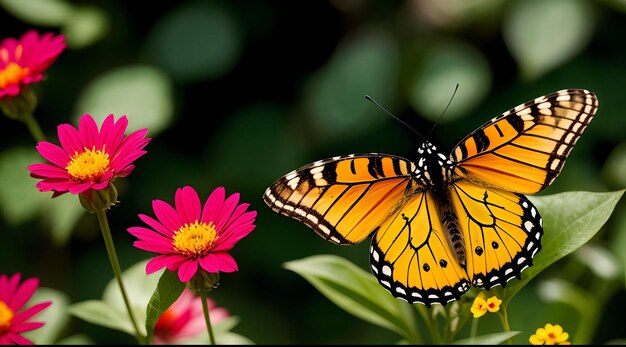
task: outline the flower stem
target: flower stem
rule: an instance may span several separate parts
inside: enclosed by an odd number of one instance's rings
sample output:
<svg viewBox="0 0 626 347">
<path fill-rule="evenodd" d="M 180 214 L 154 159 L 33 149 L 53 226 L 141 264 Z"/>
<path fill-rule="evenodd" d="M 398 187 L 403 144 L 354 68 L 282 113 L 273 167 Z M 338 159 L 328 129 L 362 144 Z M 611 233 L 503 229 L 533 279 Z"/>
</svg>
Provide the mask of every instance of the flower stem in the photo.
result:
<svg viewBox="0 0 626 347">
<path fill-rule="evenodd" d="M 47 140 L 43 132 L 35 118 L 32 114 L 33 113 L 24 113 L 21 118 L 21 119 L 25 124 L 31 133 L 34 138 L 37 142 L 46 141 L 48 141 Z"/>
<path fill-rule="evenodd" d="M 510 328 L 508 320 L 507 309 L 507 305 L 505 304 L 501 306 L 499 312 L 498 310 L 498 315 L 500 318 L 504 332 L 510 332 Z M 510 338 L 506 340 L 506 344 L 512 345 L 512 339 Z"/>
<path fill-rule="evenodd" d="M 206 290 L 200 290 L 200 294 L 206 323 L 209 337 L 211 345 L 215 345 L 216 344 L 215 339 L 213 332 L 212 325 L 210 319 L 208 306 L 207 301 Z"/>
<path fill-rule="evenodd" d="M 140 344 L 144 344 L 144 339 L 140 331 L 136 321 L 133 315 L 129 300 L 122 280 L 122 274 L 119 262 L 116 253 L 105 210 L 100 208 L 96 212 L 104 240 L 111 265 L 122 295 L 126 308 L 135 331 L 137 340 Z"/>
<path fill-rule="evenodd" d="M 472 338 L 476 337 L 477 332 L 478 318 L 474 318 L 472 321 L 471 327 L 471 331 L 470 336 Z"/>
</svg>

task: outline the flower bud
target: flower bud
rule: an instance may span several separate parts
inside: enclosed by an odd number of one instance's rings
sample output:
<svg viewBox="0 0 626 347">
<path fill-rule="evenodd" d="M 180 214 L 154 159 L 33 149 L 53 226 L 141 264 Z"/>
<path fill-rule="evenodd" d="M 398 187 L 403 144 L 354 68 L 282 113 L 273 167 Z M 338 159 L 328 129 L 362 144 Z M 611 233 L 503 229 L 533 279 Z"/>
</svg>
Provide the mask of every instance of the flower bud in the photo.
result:
<svg viewBox="0 0 626 347">
<path fill-rule="evenodd" d="M 117 199 L 118 195 L 117 191 L 113 183 L 109 183 L 106 188 L 98 190 L 89 189 L 84 192 L 79 194 L 79 199 L 81 204 L 87 211 L 95 213 L 95 212 L 103 210 L 107 210 L 118 203 Z"/>
</svg>

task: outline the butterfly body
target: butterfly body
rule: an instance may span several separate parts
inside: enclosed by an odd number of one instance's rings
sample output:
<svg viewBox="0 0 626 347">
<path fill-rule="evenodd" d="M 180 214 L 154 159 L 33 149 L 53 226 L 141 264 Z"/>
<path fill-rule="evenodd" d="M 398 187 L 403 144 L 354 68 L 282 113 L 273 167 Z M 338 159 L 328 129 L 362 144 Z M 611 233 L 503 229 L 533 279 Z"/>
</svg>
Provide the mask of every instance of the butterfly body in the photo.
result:
<svg viewBox="0 0 626 347">
<path fill-rule="evenodd" d="M 532 265 L 533 257 L 541 250 L 542 222 L 539 212 L 524 194 L 535 194 L 551 184 L 559 173 L 569 153 L 597 110 L 597 99 L 593 93 L 580 89 L 569 89 L 542 96 L 514 108 L 491 120 L 468 135 L 446 157 L 427 141 L 419 148 L 417 160 L 412 161 L 399 156 L 377 153 L 355 154 L 333 157 L 306 165 L 279 178 L 264 193 L 264 202 L 275 211 L 304 223 L 326 240 L 341 245 L 355 244 L 372 235 L 370 249 L 370 268 L 381 285 L 398 298 L 427 305 L 447 303 L 458 299 L 472 286 L 488 289 L 497 285 L 505 286 L 510 279 L 521 278 L 522 271 Z"/>
</svg>

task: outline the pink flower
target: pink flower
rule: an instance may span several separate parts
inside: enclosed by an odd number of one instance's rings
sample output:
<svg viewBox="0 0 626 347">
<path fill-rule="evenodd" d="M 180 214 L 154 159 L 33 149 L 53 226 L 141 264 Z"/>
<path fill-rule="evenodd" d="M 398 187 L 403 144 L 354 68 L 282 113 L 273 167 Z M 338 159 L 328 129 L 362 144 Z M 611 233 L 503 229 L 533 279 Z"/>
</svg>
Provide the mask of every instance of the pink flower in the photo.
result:
<svg viewBox="0 0 626 347">
<path fill-rule="evenodd" d="M 152 206 L 158 221 L 146 215 L 140 214 L 139 218 L 152 228 L 132 227 L 127 230 L 140 240 L 134 242 L 135 247 L 160 254 L 149 261 L 146 267 L 146 273 L 150 274 L 165 267 L 170 271 L 178 271 L 179 279 L 183 282 L 189 282 L 200 268 L 208 273 L 233 272 L 239 270 L 235 261 L 227 252 L 240 240 L 251 232 L 255 227 L 254 222 L 256 211 L 245 212 L 250 205 L 246 203 L 238 205 L 239 192 L 225 198 L 225 188 L 219 187 L 212 192 L 202 208 L 198 194 L 193 188 L 186 186 L 177 190 L 175 196 L 175 208 L 162 200 L 153 200 Z"/>
<path fill-rule="evenodd" d="M 53 197 L 69 192 L 73 194 L 80 194 L 90 189 L 99 190 L 106 188 L 115 178 L 128 176 L 134 168 L 133 162 L 147 152 L 142 150 L 149 142 L 151 138 L 145 138 L 148 129 L 142 129 L 124 137 L 128 122 L 127 117 L 123 116 L 115 122 L 112 114 L 105 119 L 100 130 L 91 115 L 85 114 L 80 118 L 78 130 L 69 124 L 62 124 L 58 126 L 58 137 L 62 147 L 48 142 L 39 142 L 36 147 L 38 152 L 52 164 L 43 163 L 30 165 L 31 177 L 42 179 L 35 186 L 42 192 L 53 191 Z"/>
<path fill-rule="evenodd" d="M 202 304 L 200 297 L 193 294 L 190 289 L 186 288 L 174 304 L 167 309 L 159 318 L 154 328 L 154 344 L 178 344 L 199 334 L 207 332 L 206 323 L 204 319 Z M 215 324 L 227 318 L 230 314 L 225 308 L 217 307 L 212 299 L 207 298 L 207 301 L 211 323 Z"/>
<path fill-rule="evenodd" d="M 27 309 L 22 310 L 24 306 L 30 299 L 35 292 L 39 284 L 38 278 L 31 278 L 26 280 L 20 284 L 21 273 L 18 273 L 9 278 L 5 275 L 0 275 L 0 345 L 19 344 L 23 345 L 28 344 L 33 345 L 32 341 L 20 335 L 22 333 L 40 328 L 45 324 L 42 322 L 30 322 L 29 319 L 33 317 L 46 308 L 51 305 L 51 301 L 36 304 Z"/>
<path fill-rule="evenodd" d="M 45 70 L 54 62 L 65 48 L 65 37 L 62 35 L 55 36 L 51 33 L 46 33 L 40 36 L 35 30 L 27 31 L 19 40 L 12 38 L 5 38 L 0 45 L 0 98 L 7 96 L 15 96 L 19 94 L 22 86 L 41 81 Z"/>
</svg>

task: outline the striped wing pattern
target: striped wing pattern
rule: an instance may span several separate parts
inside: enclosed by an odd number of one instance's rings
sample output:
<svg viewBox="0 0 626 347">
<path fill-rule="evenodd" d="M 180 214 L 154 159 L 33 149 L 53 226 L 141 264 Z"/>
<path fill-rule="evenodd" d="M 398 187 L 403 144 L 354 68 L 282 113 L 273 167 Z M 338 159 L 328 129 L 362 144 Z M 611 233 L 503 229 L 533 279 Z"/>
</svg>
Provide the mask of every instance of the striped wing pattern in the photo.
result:
<svg viewBox="0 0 626 347">
<path fill-rule="evenodd" d="M 274 182 L 265 192 L 264 200 L 274 211 L 303 222 L 324 239 L 337 244 L 352 244 L 360 242 L 369 235 L 396 210 L 401 207 L 415 188 L 415 184 L 409 173 L 416 168 L 411 162 L 400 157 L 372 153 L 341 156 L 319 161 L 293 171 Z"/>
<path fill-rule="evenodd" d="M 453 149 L 450 159 L 457 164 L 455 172 L 459 176 L 482 185 L 525 194 L 534 194 L 549 186 L 560 172 L 568 155 L 594 116 L 598 108 L 597 96 L 589 91 L 580 89 L 568 89 L 546 95 L 520 105 L 493 119 L 470 134 Z"/>
</svg>

